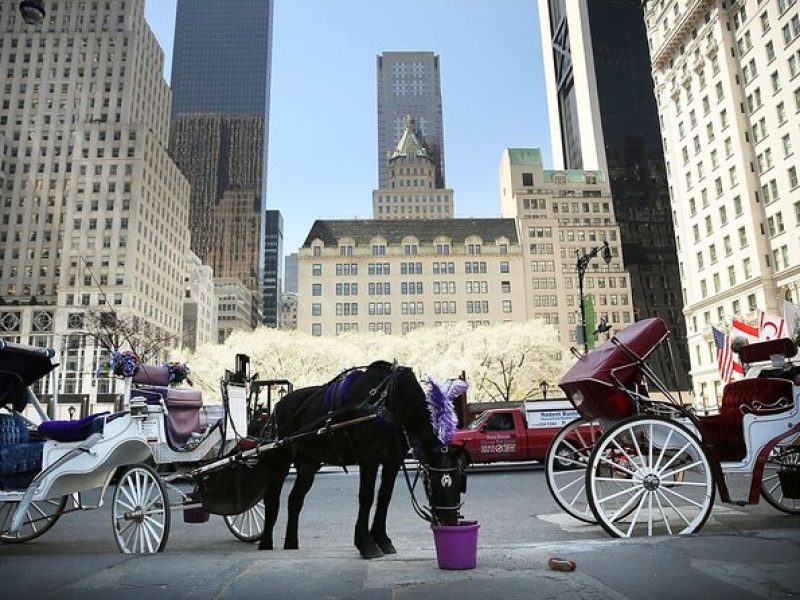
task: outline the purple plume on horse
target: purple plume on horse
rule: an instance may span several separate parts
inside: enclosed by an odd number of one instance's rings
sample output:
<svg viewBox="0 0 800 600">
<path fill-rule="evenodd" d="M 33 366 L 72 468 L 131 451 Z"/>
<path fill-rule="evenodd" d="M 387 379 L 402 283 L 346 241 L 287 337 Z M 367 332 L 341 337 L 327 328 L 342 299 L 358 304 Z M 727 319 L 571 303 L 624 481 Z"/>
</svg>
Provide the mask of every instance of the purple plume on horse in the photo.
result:
<svg viewBox="0 0 800 600">
<path fill-rule="evenodd" d="M 468 386 L 467 382 L 460 379 L 437 381 L 428 376 L 425 380 L 426 388 L 426 401 L 432 426 L 440 442 L 446 445 L 450 443 L 457 427 L 457 419 L 452 400 L 465 392 Z"/>
</svg>

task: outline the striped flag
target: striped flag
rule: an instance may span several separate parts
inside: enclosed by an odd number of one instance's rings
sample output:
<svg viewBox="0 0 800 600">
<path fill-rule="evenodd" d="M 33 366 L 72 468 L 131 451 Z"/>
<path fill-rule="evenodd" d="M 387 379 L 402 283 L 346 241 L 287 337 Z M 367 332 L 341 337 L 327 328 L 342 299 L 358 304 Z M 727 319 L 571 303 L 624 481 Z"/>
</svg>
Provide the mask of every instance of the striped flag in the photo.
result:
<svg viewBox="0 0 800 600">
<path fill-rule="evenodd" d="M 721 377 L 723 383 L 728 384 L 733 378 L 734 372 L 742 374 L 743 370 L 737 355 L 733 351 L 731 347 L 731 338 L 712 326 L 713 335 L 716 348 L 716 352 L 718 367 Z"/>
<path fill-rule="evenodd" d="M 740 337 L 744 338 L 749 343 L 751 343 L 759 341 L 759 328 L 735 319 L 733 319 L 731 326 L 731 335 L 733 338 Z"/>
</svg>

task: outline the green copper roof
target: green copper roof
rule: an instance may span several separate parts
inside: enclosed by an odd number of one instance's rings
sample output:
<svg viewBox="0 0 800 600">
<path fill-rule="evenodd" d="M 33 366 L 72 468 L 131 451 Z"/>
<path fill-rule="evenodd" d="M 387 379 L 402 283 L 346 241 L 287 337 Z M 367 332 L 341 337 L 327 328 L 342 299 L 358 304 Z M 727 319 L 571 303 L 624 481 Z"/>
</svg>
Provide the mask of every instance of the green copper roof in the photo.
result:
<svg viewBox="0 0 800 600">
<path fill-rule="evenodd" d="M 511 165 L 542 165 L 541 153 L 540 149 L 536 148 L 508 148 Z"/>
</svg>

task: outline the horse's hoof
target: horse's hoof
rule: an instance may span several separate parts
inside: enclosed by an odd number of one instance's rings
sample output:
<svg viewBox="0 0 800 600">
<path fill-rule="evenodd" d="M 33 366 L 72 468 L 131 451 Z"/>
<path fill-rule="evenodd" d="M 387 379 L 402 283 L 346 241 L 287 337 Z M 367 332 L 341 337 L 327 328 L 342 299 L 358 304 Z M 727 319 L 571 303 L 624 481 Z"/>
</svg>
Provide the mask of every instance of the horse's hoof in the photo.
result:
<svg viewBox="0 0 800 600">
<path fill-rule="evenodd" d="M 259 551 L 264 550 L 273 550 L 273 544 L 271 543 L 259 543 L 258 549 Z"/>
<path fill-rule="evenodd" d="M 290 543 L 291 542 L 285 542 L 284 546 L 284 550 L 298 550 L 299 548 L 299 544 L 298 542 L 294 542 Z"/>
<path fill-rule="evenodd" d="M 385 555 L 380 548 L 376 545 L 370 548 L 361 550 L 360 552 L 363 559 L 370 559 L 379 558 Z"/>
<path fill-rule="evenodd" d="M 384 555 L 396 554 L 397 553 L 396 549 L 390 541 L 384 542 L 377 542 L 377 543 Z"/>
<path fill-rule="evenodd" d="M 384 553 L 379 545 L 375 541 L 368 537 L 363 544 L 355 544 L 363 559 L 370 559 L 383 557 Z"/>
</svg>

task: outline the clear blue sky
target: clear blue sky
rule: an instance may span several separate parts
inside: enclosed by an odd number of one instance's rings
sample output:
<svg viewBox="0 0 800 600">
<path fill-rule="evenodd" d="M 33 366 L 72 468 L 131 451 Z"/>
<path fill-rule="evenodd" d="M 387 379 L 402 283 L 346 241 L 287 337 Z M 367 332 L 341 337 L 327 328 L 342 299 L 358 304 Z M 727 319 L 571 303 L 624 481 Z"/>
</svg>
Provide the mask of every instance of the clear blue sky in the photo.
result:
<svg viewBox="0 0 800 600">
<path fill-rule="evenodd" d="M 454 189 L 456 216 L 499 216 L 498 165 L 504 147 L 541 147 L 546 167 L 551 161 L 536 0 L 301 0 L 275 0 L 268 177 L 268 207 L 281 210 L 284 220 L 284 253 L 293 252 L 302 244 L 314 218 L 371 218 L 371 192 L 377 185 L 376 56 L 385 51 L 415 50 L 436 52 L 440 57 L 447 185 Z M 146 0 L 146 15 L 166 54 L 166 77 L 169 82 L 176 0 Z"/>
</svg>

